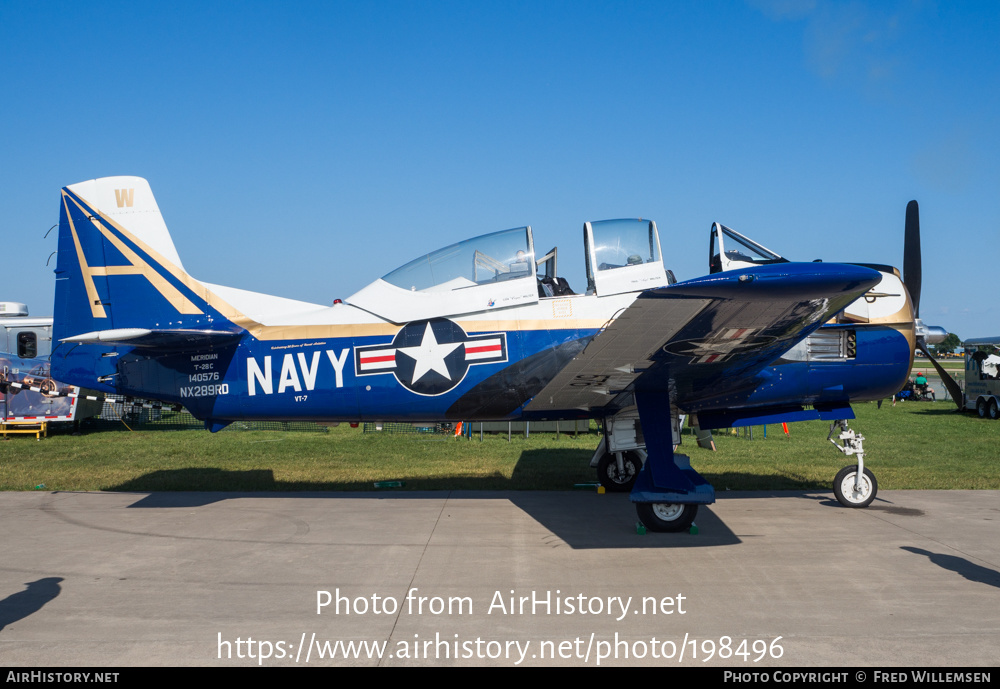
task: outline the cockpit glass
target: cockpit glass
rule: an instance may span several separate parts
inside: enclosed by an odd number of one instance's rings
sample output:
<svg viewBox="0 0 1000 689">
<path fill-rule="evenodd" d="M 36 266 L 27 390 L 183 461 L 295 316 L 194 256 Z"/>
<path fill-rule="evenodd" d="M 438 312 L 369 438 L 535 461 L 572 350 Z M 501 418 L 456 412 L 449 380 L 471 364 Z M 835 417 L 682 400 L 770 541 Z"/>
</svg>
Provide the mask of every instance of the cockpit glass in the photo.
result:
<svg viewBox="0 0 1000 689">
<path fill-rule="evenodd" d="M 726 237 L 726 254 L 729 259 L 756 263 L 780 261 L 782 257 L 774 253 L 745 236 L 725 226 L 720 226 Z"/>
<path fill-rule="evenodd" d="M 597 270 L 601 271 L 660 261 L 659 247 L 651 222 L 647 220 L 621 219 L 592 222 L 591 226 L 593 231 L 595 257 Z"/>
<path fill-rule="evenodd" d="M 485 235 L 454 244 L 421 257 L 389 273 L 382 278 L 386 282 L 410 291 L 447 291 L 516 279 L 534 277 L 534 260 L 527 227 L 521 227 Z"/>
</svg>

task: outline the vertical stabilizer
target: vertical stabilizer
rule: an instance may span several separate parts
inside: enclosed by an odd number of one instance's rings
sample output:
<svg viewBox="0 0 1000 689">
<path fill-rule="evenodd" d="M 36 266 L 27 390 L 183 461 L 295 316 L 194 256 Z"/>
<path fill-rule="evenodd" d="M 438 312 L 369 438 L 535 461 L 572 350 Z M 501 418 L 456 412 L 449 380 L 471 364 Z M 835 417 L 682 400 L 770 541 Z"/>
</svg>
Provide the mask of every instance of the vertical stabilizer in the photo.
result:
<svg viewBox="0 0 1000 689">
<path fill-rule="evenodd" d="M 77 344 L 64 342 L 65 338 L 77 338 L 76 342 L 93 342 L 111 339 L 125 331 L 205 331 L 234 333 L 240 329 L 232 322 L 241 315 L 185 272 L 147 181 L 137 177 L 110 177 L 75 184 L 61 190 L 60 216 L 53 338 L 53 368 L 72 383 L 78 379 L 65 371 L 67 357 L 78 358 L 85 354 L 99 361 L 111 348 Z"/>
<path fill-rule="evenodd" d="M 162 258 L 183 270 L 181 262 L 149 185 L 143 177 L 118 176 L 91 180 L 72 185 L 65 189 L 87 202 L 90 207 L 101 212 L 106 217 L 125 228 Z"/>
</svg>

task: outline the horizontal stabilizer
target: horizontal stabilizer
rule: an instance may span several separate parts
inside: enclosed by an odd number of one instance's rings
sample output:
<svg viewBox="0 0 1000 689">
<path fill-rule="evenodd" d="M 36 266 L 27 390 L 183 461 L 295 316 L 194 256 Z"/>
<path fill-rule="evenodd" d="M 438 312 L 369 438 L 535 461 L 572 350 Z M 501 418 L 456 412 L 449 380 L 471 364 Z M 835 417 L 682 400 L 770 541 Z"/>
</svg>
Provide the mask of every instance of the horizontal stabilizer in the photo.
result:
<svg viewBox="0 0 1000 689">
<path fill-rule="evenodd" d="M 96 344 L 164 350 L 197 350 L 224 346 L 237 343 L 241 336 L 240 333 L 222 331 L 182 329 L 166 330 L 154 330 L 139 328 L 125 328 L 90 332 L 62 339 L 61 342 L 83 344 Z"/>
</svg>

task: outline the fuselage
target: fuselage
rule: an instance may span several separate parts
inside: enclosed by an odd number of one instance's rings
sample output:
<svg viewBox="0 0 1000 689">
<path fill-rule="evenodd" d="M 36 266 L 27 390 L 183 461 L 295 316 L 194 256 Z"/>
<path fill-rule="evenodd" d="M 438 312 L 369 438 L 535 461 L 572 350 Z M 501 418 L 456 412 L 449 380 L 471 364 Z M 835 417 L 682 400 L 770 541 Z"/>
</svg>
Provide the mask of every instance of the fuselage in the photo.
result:
<svg viewBox="0 0 1000 689">
<path fill-rule="evenodd" d="M 544 413 L 526 412 L 523 407 L 598 333 L 603 323 L 634 299 L 634 295 L 611 296 L 577 295 L 492 313 L 490 318 L 434 318 L 406 324 L 374 323 L 262 326 L 256 335 L 248 331 L 233 345 L 204 351 L 148 354 L 140 348 L 116 348 L 116 356 L 94 345 L 80 345 L 67 355 L 68 377 L 94 381 L 94 370 L 107 377 L 106 392 L 154 398 L 184 406 L 199 418 L 220 421 L 255 419 L 346 421 L 508 420 L 522 418 L 581 418 L 598 414 L 584 409 L 549 410 Z M 709 409 L 862 401 L 890 396 L 906 381 L 911 355 L 907 338 L 898 328 L 876 325 L 833 326 L 821 327 L 804 345 L 850 329 L 857 343 L 854 356 L 793 360 L 783 357 L 759 372 L 748 386 L 713 396 L 711 390 L 681 406 L 685 412 Z M 355 307 L 340 305 L 331 308 L 346 317 Z M 568 314 L 559 322 L 553 322 L 552 312 Z"/>
</svg>

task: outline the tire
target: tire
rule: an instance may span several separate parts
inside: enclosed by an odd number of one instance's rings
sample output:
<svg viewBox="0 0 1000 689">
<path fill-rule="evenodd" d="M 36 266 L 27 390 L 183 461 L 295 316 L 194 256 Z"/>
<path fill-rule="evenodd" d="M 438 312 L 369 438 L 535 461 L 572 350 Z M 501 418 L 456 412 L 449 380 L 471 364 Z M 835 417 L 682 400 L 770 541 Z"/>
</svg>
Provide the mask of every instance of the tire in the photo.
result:
<svg viewBox="0 0 1000 689">
<path fill-rule="evenodd" d="M 624 473 L 619 472 L 615 453 L 607 453 L 599 460 L 597 468 L 598 479 L 607 492 L 626 492 L 631 491 L 641 467 L 641 461 L 637 453 L 630 451 L 623 453 Z"/>
<path fill-rule="evenodd" d="M 698 504 L 645 503 L 637 503 L 636 508 L 639 519 L 651 532 L 677 532 L 686 530 L 691 526 L 698 510 Z"/>
<path fill-rule="evenodd" d="M 976 408 L 979 418 L 986 418 L 988 411 L 988 404 L 986 398 L 980 398 L 977 402 Z"/>
<path fill-rule="evenodd" d="M 857 470 L 857 465 L 850 465 L 840 470 L 834 480 L 833 488 L 837 500 L 846 507 L 855 508 L 865 508 L 875 499 L 878 488 L 877 482 L 874 476 L 866 467 L 863 472 L 862 489 L 859 493 L 854 490 L 854 481 Z"/>
<path fill-rule="evenodd" d="M 990 419 L 995 420 L 1000 419 L 1000 406 L 998 406 L 997 398 L 994 398 L 990 401 L 988 413 Z"/>
</svg>

